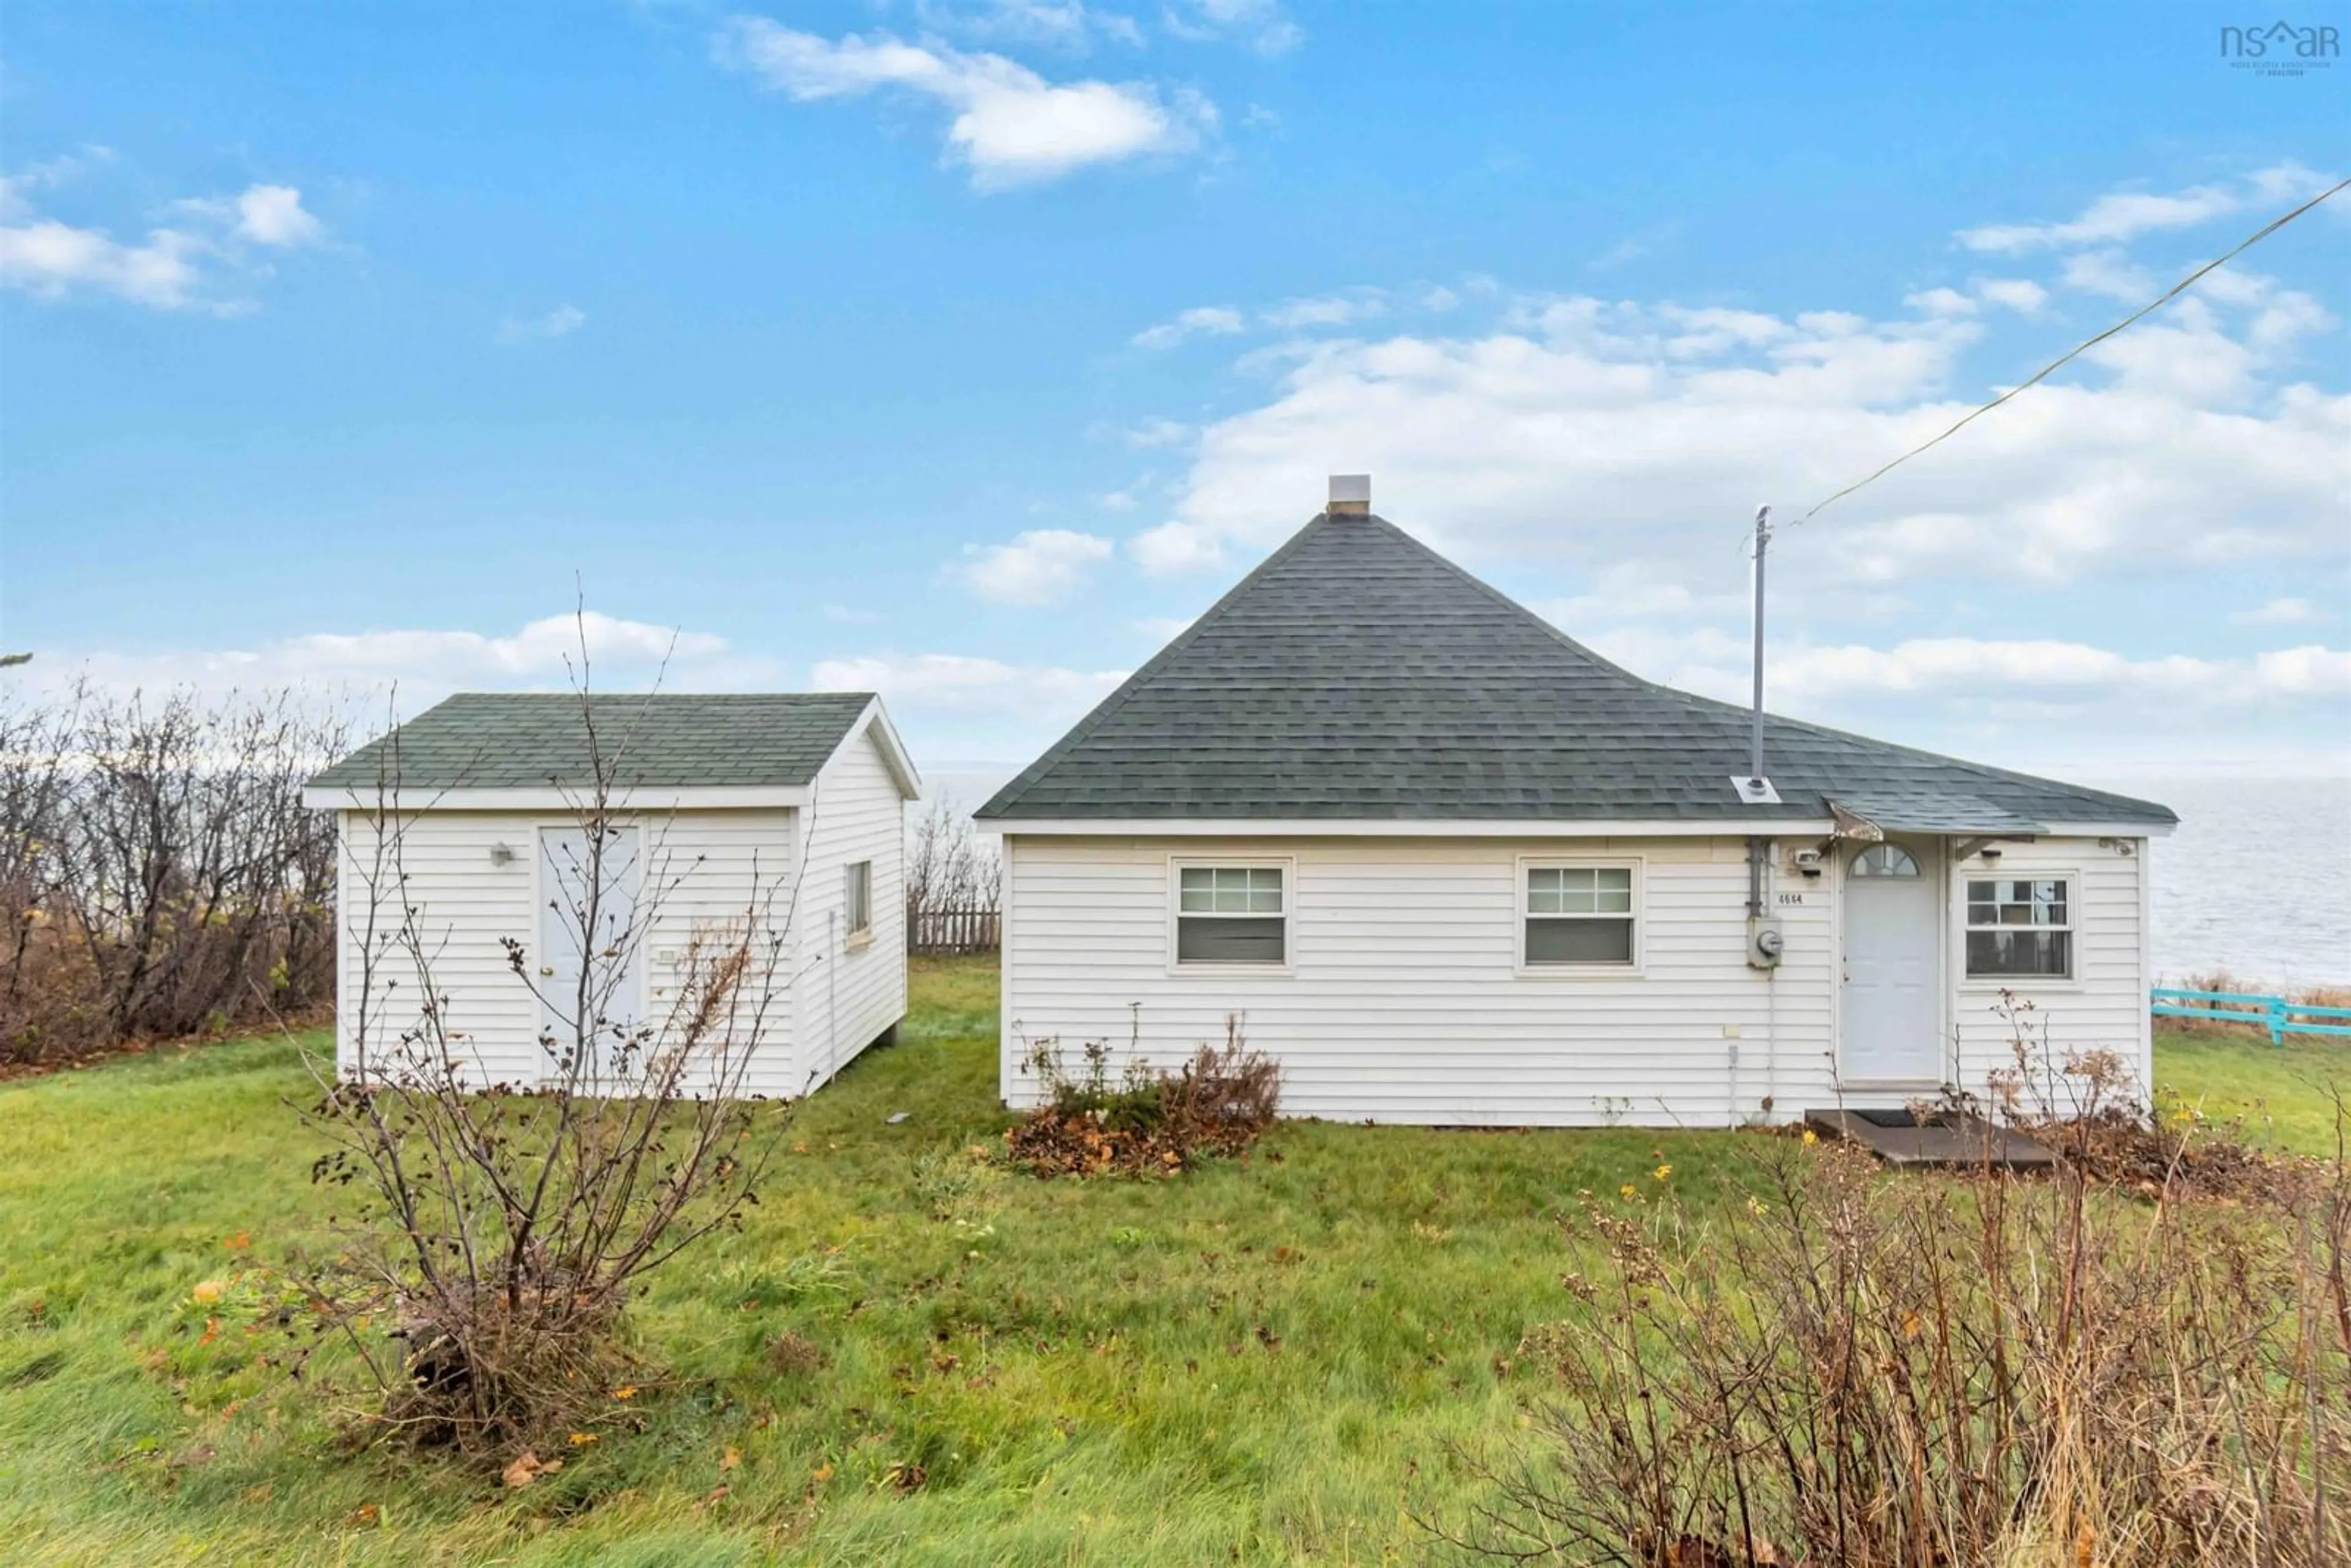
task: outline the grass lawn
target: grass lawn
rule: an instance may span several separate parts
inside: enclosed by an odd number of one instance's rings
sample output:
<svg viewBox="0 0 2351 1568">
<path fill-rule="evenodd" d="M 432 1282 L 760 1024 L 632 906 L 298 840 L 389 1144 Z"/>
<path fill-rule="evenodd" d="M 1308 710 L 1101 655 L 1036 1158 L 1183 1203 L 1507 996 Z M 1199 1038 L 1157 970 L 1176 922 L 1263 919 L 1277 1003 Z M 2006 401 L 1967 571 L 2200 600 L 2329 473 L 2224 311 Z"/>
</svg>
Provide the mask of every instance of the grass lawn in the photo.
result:
<svg viewBox="0 0 2351 1568">
<path fill-rule="evenodd" d="M 162 1052 L 0 1088 L 0 1536 L 11 1563 L 1384 1563 L 1425 1555 L 1410 1509 L 1460 1505 L 1445 1445 L 1508 1443 L 1540 1383 L 1509 1358 L 1526 1326 L 1563 1315 L 1562 1216 L 1583 1187 L 1614 1196 L 1623 1183 L 1704 1211 L 1739 1192 L 1748 1142 L 1718 1133 L 1479 1134 L 1287 1124 L 1252 1157 L 1174 1182 L 1041 1183 L 992 1172 L 957 1194 L 939 1176 L 974 1168 L 956 1153 L 997 1135 L 993 967 L 958 961 L 917 964 L 915 1010 L 897 1047 L 870 1053 L 802 1111 L 747 1234 L 716 1240 L 655 1281 L 637 1330 L 685 1385 L 636 1395 L 646 1427 L 566 1453 L 566 1469 L 518 1492 L 493 1492 L 466 1474 L 339 1453 L 318 1406 L 254 1359 L 273 1345 L 225 1318 L 212 1334 L 191 1289 L 267 1265 L 311 1233 L 329 1199 L 306 1179 L 313 1151 L 284 1104 L 303 1083 L 289 1044 L 266 1040 Z M 2327 1117 L 2307 1078 L 2351 1051 L 2164 1039 L 2158 1075 L 2213 1113 L 2253 1105 L 2281 1142 L 2320 1147 Z M 822 1349 L 817 1366 L 778 1365 L 770 1347 L 788 1332 Z M 888 1479 L 916 1464 L 927 1479 L 909 1492 Z"/>
<path fill-rule="evenodd" d="M 2290 1036 L 2283 1047 L 2272 1048 L 2265 1035 L 2252 1030 L 2169 1031 L 2158 1028 L 2156 1070 L 2159 1099 L 2168 1104 L 2174 1093 L 2215 1123 L 2241 1122 L 2243 1137 L 2255 1145 L 2330 1155 L 2335 1149 L 2335 1111 L 2325 1087 L 2336 1083 L 2351 1098 L 2351 1040 Z"/>
</svg>

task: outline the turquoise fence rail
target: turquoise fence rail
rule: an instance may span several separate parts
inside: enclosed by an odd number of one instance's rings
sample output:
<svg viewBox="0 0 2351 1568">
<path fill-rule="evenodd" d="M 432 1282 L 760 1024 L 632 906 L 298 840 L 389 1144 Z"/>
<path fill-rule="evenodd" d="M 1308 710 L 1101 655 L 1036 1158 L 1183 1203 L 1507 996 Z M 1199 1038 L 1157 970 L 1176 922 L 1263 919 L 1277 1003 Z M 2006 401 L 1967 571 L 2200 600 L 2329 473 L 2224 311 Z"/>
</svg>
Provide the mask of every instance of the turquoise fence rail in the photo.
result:
<svg viewBox="0 0 2351 1568">
<path fill-rule="evenodd" d="M 2157 988 L 2150 991 L 2150 1011 L 2152 1015 L 2247 1025 L 2266 1030 L 2273 1046 L 2283 1045 L 2286 1034 L 2351 1038 L 2351 1008 L 2319 1006 L 2294 1002 L 2277 995 L 2205 991 Z"/>
</svg>

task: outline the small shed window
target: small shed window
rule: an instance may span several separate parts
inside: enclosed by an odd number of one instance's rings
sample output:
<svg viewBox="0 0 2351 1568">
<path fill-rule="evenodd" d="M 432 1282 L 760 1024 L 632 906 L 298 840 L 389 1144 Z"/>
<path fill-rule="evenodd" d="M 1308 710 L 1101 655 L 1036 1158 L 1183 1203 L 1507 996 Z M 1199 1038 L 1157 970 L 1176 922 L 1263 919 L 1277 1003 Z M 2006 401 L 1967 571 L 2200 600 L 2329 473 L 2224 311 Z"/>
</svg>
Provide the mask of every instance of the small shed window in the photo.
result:
<svg viewBox="0 0 2351 1568">
<path fill-rule="evenodd" d="M 2070 977 L 2073 971 L 2073 904 L 2070 879 L 2060 875 L 2031 878 L 1971 879 L 1967 882 L 1966 963 L 1970 977 Z"/>
<path fill-rule="evenodd" d="M 1635 909 L 1636 867 L 1630 864 L 1532 865 L 1524 869 L 1523 963 L 1530 967 L 1560 966 L 1630 967 L 1635 962 L 1636 914 Z"/>
<path fill-rule="evenodd" d="M 1178 865 L 1176 956 L 1179 965 L 1239 964 L 1280 965 L 1287 962 L 1287 927 L 1286 868 L 1280 865 Z"/>
<path fill-rule="evenodd" d="M 872 924 L 872 861 L 862 861 L 847 864 L 846 872 L 844 923 L 847 935 L 852 937 L 870 934 Z"/>
</svg>

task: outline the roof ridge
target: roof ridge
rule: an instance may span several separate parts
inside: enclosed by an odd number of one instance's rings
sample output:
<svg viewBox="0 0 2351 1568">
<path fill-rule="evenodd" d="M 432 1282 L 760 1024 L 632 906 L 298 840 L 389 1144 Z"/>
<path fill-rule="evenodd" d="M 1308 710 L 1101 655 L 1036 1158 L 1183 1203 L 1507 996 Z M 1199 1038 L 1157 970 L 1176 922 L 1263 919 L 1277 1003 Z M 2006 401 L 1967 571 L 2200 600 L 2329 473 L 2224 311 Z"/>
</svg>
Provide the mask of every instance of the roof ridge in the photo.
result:
<svg viewBox="0 0 2351 1568">
<path fill-rule="evenodd" d="M 1168 663 L 1231 607 L 1236 599 L 1278 564 L 1297 551 L 1305 540 L 1333 523 L 1331 513 L 1318 513 L 1256 566 L 1175 638 L 1136 669 L 1073 726 L 1071 729 L 997 792 L 972 815 L 977 820 L 1015 803 L 1019 793 L 1079 745 L 1136 695 Z"/>
</svg>

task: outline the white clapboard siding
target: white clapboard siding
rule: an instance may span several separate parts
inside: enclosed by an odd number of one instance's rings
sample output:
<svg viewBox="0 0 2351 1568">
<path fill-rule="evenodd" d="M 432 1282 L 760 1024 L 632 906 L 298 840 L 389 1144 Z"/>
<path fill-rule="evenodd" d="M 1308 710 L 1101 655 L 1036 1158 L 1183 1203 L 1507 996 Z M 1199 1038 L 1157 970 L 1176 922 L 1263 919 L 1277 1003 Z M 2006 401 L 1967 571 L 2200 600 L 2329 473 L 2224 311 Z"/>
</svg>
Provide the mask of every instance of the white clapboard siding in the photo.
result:
<svg viewBox="0 0 2351 1568">
<path fill-rule="evenodd" d="M 1263 841 L 1018 838 L 1009 841 L 1003 1093 L 1016 1106 L 1035 1103 L 1039 1086 L 1023 1063 L 1038 1041 L 1056 1040 L 1073 1067 L 1084 1041 L 1107 1041 L 1121 1071 L 1133 1036 L 1143 1057 L 1162 1067 L 1225 1035 L 1227 1015 L 1239 1013 L 1248 1040 L 1282 1062 L 1287 1114 L 1444 1124 L 1722 1124 L 1790 1112 L 1829 1092 L 1830 910 L 1822 896 L 1782 909 L 1786 959 L 1770 975 L 1746 965 L 1746 849 L 1742 839 L 1533 841 L 1344 839 Z M 1642 863 L 1642 973 L 1520 974 L 1516 968 L 1520 856 L 1633 858 Z M 1292 861 L 1290 973 L 1170 969 L 1169 856 L 1247 860 Z"/>
<path fill-rule="evenodd" d="M 362 1019 L 370 1050 L 383 1051 L 418 1022 L 423 986 L 417 964 L 394 943 L 404 905 L 413 908 L 448 1029 L 462 1040 L 474 1082 L 531 1085 L 543 1074 L 539 1006 L 528 983 L 511 970 L 505 942 L 523 942 L 527 965 L 535 967 L 540 934 L 539 831 L 576 825 L 561 813 L 442 810 L 409 812 L 380 858 L 373 816 L 359 810 L 340 812 L 339 1070 L 348 1077 L 359 1073 Z M 798 830 L 793 810 L 673 811 L 619 817 L 640 831 L 640 905 L 648 915 L 641 961 L 647 1019 L 666 1019 L 696 946 L 722 944 L 767 909 L 787 907 Z M 732 1048 L 752 1051 L 747 1090 L 778 1094 L 793 1081 L 789 949 L 776 955 L 781 981 L 759 1002 L 756 971 L 735 1012 Z M 507 864 L 496 863 L 492 850 L 502 843 L 514 852 Z"/>
<path fill-rule="evenodd" d="M 798 1016 L 803 1021 L 792 1093 L 816 1089 L 901 1020 L 906 1012 L 906 939 L 903 856 L 904 798 L 869 727 L 852 733 L 820 773 L 808 817 L 807 872 L 796 913 Z M 870 939 L 852 944 L 844 926 L 847 867 L 862 860 L 872 862 Z"/>
<path fill-rule="evenodd" d="M 2011 1025 L 1997 1013 L 2003 983 L 2033 1006 L 2027 1017 L 2051 1066 L 2061 1066 L 2066 1053 L 2112 1050 L 2129 1065 L 2141 1098 L 2153 1088 L 2144 883 L 2148 845 L 2144 840 L 2053 839 L 2026 842 L 2003 842 L 1996 866 L 1973 859 L 1953 869 L 1949 972 L 1959 977 L 1954 1010 L 1959 1051 L 1959 1088 L 1981 1095 L 1989 1073 L 2014 1066 Z M 1967 980 L 1964 977 L 1965 883 L 1970 879 L 2059 874 L 2073 878 L 2074 975 L 2070 981 Z"/>
<path fill-rule="evenodd" d="M 681 980 L 690 984 L 694 964 L 712 962 L 749 936 L 751 958 L 728 1000 L 726 1029 L 710 1032 L 696 1052 L 708 1077 L 699 1087 L 706 1091 L 731 1080 L 743 1094 L 773 1097 L 790 1092 L 796 1040 L 790 908 L 799 825 L 797 811 L 782 810 L 691 810 L 644 819 L 646 886 L 664 889 L 646 935 L 649 1018 L 667 1020 L 679 1016 Z"/>
<path fill-rule="evenodd" d="M 1008 838 L 1001 1092 L 1016 1107 L 1035 1103 L 1040 1088 L 1028 1059 L 1043 1043 L 1077 1070 L 1085 1042 L 1107 1043 L 1114 1074 L 1134 1055 L 1163 1068 L 1225 1034 L 1228 1016 L 1238 1015 L 1249 1042 L 1281 1061 L 1287 1114 L 1434 1124 L 1708 1125 L 1792 1118 L 1814 1105 L 1901 1103 L 1901 1093 L 1840 1092 L 1834 1059 L 1838 978 L 1835 873 L 1809 880 L 1771 866 L 1764 894 L 1784 934 L 1784 959 L 1773 972 L 1747 965 L 1747 862 L 1743 838 L 1505 841 L 1114 839 L 1017 835 Z M 1516 967 L 1520 857 L 1635 859 L 1642 867 L 1640 973 L 1520 974 Z M 2083 877 L 2082 980 L 2032 993 L 2058 1025 L 2057 1040 L 2135 1045 L 2134 1009 L 2143 1016 L 2137 860 L 2069 841 L 2009 852 L 2004 868 L 2064 863 Z M 1171 968 L 1170 857 L 1291 864 L 1289 972 Z M 1988 1006 L 1995 992 L 1960 984 L 1947 999 L 1960 1044 L 1958 1071 L 1975 1089 L 2006 1047 L 1965 1009 Z"/>
</svg>

